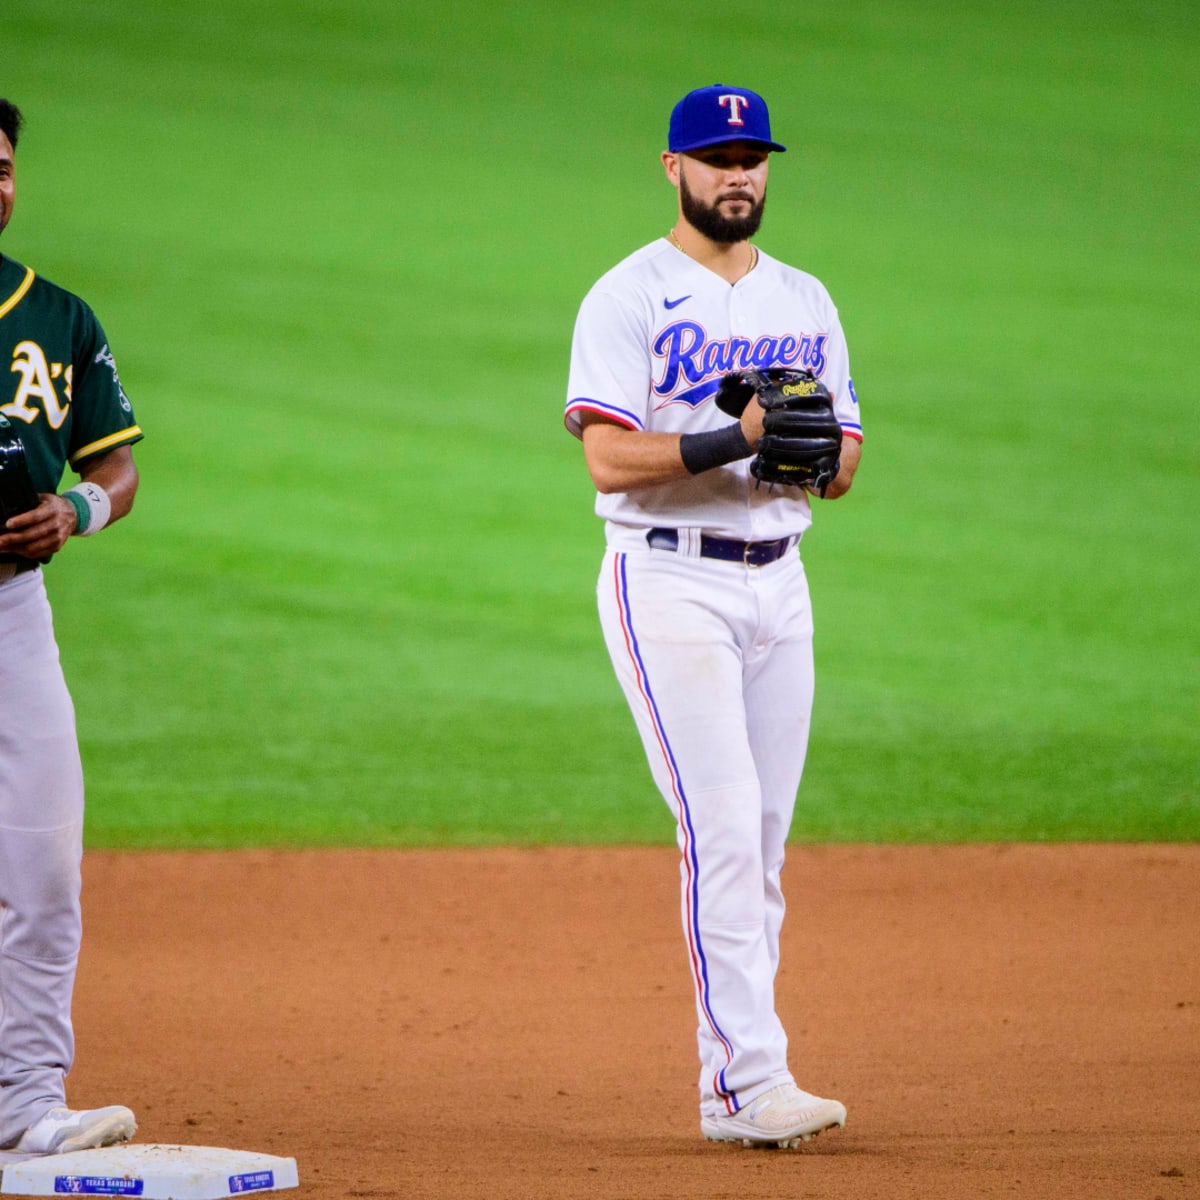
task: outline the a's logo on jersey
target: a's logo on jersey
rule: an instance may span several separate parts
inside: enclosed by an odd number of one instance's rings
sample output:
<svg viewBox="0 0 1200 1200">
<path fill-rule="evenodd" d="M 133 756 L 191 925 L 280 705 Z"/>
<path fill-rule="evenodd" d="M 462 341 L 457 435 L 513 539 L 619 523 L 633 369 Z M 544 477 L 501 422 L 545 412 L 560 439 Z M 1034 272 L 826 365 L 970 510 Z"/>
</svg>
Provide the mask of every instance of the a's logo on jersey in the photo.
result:
<svg viewBox="0 0 1200 1200">
<path fill-rule="evenodd" d="M 722 340 L 706 338 L 704 327 L 695 321 L 680 320 L 664 328 L 653 341 L 652 351 L 656 358 L 663 360 L 662 374 L 651 390 L 666 403 L 686 403 L 694 408 L 716 392 L 721 376 L 735 370 L 760 369 L 775 366 L 801 366 L 820 376 L 828 363 L 824 351 L 828 334 L 766 335 L 753 340 L 736 336 Z"/>
<path fill-rule="evenodd" d="M 741 115 L 742 107 L 748 107 L 750 102 L 749 98 L 739 94 L 724 94 L 718 97 L 718 103 L 723 108 L 728 108 L 730 112 L 728 124 L 734 126 L 743 126 L 745 122 Z"/>
<path fill-rule="evenodd" d="M 675 308 L 691 297 L 691 293 L 675 300 L 664 298 L 663 305 L 665 309 L 670 310 Z"/>
<path fill-rule="evenodd" d="M 59 429 L 65 420 L 71 400 L 72 365 L 68 364 L 65 372 L 61 363 L 48 363 L 43 350 L 36 342 L 25 340 L 14 347 L 11 371 L 21 376 L 12 402 L 0 408 L 5 414 L 30 424 L 39 417 L 39 409 L 30 403 L 36 400 L 52 429 Z M 61 377 L 65 380 L 65 402 L 61 401 L 53 381 Z"/>
</svg>

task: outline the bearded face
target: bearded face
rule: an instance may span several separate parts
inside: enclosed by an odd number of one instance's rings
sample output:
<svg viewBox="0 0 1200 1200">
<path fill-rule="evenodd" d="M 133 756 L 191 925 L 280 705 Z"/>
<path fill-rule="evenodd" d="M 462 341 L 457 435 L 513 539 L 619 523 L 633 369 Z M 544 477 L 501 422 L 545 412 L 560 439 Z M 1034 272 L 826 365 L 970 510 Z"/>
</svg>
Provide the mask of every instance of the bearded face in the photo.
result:
<svg viewBox="0 0 1200 1200">
<path fill-rule="evenodd" d="M 766 191 L 756 201 L 752 192 L 743 189 L 731 188 L 719 193 L 712 203 L 707 203 L 695 195 L 688 186 L 686 168 L 681 161 L 679 177 L 682 215 L 695 229 L 712 241 L 719 243 L 736 243 L 753 237 L 760 227 L 765 206 Z M 733 209 L 734 213 L 728 213 L 722 209 Z"/>
</svg>

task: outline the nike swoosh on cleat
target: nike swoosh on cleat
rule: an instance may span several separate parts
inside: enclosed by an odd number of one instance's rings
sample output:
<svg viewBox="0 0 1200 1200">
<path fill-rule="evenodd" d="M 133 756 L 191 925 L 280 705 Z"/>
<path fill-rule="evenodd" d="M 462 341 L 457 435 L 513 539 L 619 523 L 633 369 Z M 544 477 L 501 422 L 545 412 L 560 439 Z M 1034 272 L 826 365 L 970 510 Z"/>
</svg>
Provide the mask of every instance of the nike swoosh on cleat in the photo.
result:
<svg viewBox="0 0 1200 1200">
<path fill-rule="evenodd" d="M 663 302 L 665 308 L 669 310 L 673 309 L 691 297 L 691 293 L 673 301 L 665 298 Z"/>
</svg>

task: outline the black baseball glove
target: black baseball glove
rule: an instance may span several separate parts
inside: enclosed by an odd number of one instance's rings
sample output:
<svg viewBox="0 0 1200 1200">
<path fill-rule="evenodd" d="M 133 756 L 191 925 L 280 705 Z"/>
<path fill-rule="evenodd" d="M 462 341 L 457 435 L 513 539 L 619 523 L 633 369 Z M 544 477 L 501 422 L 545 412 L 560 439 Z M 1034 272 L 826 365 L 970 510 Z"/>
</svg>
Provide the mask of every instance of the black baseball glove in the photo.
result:
<svg viewBox="0 0 1200 1200">
<path fill-rule="evenodd" d="M 30 477 L 23 444 L 10 422 L 0 413 L 0 530 L 8 519 L 38 506 L 40 499 Z M 0 554 L 0 561 L 14 561 L 16 555 Z"/>
<path fill-rule="evenodd" d="M 779 368 L 738 372 L 723 376 L 714 402 L 727 414 L 740 418 L 752 395 L 764 409 L 764 433 L 749 469 L 759 482 L 806 487 L 822 496 L 839 471 L 842 429 L 834 413 L 831 395 L 826 387 L 811 371 Z"/>
</svg>

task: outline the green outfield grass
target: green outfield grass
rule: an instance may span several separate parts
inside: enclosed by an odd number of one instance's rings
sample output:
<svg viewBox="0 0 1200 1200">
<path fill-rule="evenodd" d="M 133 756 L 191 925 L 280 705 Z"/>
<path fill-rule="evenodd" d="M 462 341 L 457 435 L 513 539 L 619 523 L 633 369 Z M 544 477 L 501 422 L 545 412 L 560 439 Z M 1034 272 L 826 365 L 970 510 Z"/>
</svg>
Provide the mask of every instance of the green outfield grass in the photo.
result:
<svg viewBox="0 0 1200 1200">
<path fill-rule="evenodd" d="M 821 509 L 805 549 L 818 617 L 819 706 L 794 836 L 828 840 L 1193 839 L 1200 836 L 1199 417 L 1194 384 L 1200 317 L 1195 281 L 1200 21 L 1193 3 L 849 3 L 817 7 L 752 0 L 729 12 L 605 0 L 557 9 L 467 0 L 425 7 L 384 3 L 8 3 L 5 7 L 3 93 L 26 109 L 16 214 L 0 249 L 86 296 L 103 319 L 147 439 L 135 452 L 144 478 L 134 518 L 92 542 L 71 545 L 47 572 L 89 778 L 89 843 L 110 846 L 668 841 L 673 836 L 601 645 L 593 594 L 602 540 L 580 451 L 559 423 L 577 302 L 603 269 L 670 226 L 674 200 L 657 163 L 671 105 L 686 89 L 722 79 L 763 90 L 788 154 L 775 159 L 762 247 L 823 277 L 841 308 L 868 435 L 855 493 Z"/>
</svg>

